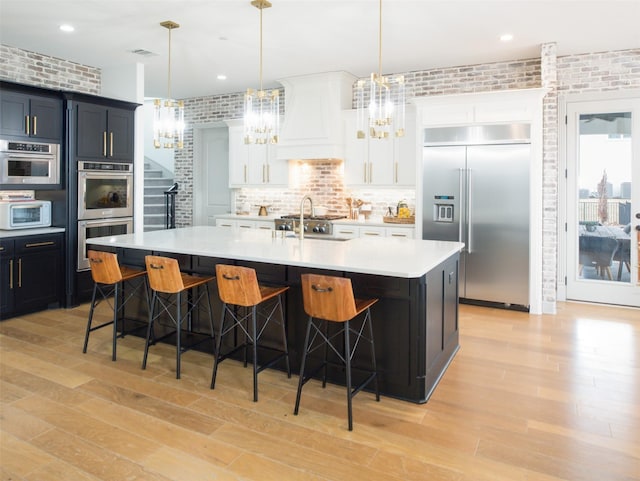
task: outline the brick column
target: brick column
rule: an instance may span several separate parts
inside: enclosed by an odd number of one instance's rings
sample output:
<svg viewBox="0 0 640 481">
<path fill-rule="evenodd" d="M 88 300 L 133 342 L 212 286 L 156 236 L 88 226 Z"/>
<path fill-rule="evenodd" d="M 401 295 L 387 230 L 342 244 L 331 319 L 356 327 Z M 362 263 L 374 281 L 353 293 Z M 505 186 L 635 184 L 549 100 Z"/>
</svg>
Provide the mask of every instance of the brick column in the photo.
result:
<svg viewBox="0 0 640 481">
<path fill-rule="evenodd" d="M 543 208 L 543 252 L 542 295 L 545 312 L 554 311 L 557 296 L 558 224 L 558 184 L 559 180 L 558 159 L 558 85 L 556 43 L 547 43 L 541 45 L 541 87 L 549 89 L 543 100 L 543 190 L 542 194 Z"/>
</svg>

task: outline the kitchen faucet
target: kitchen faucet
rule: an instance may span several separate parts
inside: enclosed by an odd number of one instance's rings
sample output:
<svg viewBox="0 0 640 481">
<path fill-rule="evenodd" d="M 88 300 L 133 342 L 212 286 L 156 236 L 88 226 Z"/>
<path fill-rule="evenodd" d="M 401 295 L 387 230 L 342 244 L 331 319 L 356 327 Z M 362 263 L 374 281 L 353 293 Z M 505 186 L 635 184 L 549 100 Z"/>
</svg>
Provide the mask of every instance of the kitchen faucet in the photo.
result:
<svg viewBox="0 0 640 481">
<path fill-rule="evenodd" d="M 305 200 L 309 200 L 311 210 L 311 214 L 312 218 L 314 214 L 313 202 L 310 196 L 306 195 L 302 198 L 300 206 L 300 215 L 299 234 L 300 240 L 303 240 L 304 236 L 304 208 Z"/>
</svg>

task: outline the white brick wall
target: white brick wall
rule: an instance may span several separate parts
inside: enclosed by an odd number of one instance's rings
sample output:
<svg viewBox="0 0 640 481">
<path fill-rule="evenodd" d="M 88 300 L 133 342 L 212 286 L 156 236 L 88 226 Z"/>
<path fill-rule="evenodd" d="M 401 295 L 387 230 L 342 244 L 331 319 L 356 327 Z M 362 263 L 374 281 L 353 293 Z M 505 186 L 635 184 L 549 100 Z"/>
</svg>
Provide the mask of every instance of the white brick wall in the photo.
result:
<svg viewBox="0 0 640 481">
<path fill-rule="evenodd" d="M 64 90 L 92 94 L 96 95 L 100 93 L 101 87 L 101 70 L 96 68 L 4 45 L 0 45 L 0 79 L 8 81 L 47 88 L 55 90 Z"/>
</svg>

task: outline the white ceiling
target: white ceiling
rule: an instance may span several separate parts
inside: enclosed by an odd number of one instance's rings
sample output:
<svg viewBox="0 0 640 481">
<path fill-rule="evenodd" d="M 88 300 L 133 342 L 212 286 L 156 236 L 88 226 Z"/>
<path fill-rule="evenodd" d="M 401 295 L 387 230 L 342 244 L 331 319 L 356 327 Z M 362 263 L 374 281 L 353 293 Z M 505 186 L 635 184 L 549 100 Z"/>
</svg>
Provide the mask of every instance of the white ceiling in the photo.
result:
<svg viewBox="0 0 640 481">
<path fill-rule="evenodd" d="M 259 10 L 245 0 L 0 0 L 0 43 L 100 68 L 139 62 L 145 64 L 145 96 L 162 97 L 167 94 L 168 30 L 158 24 L 171 19 L 182 26 L 172 32 L 172 97 L 184 98 L 242 91 L 259 85 Z M 383 0 L 382 73 L 390 73 L 539 57 L 541 43 L 556 42 L 558 56 L 640 47 L 640 0 L 492 0 Z M 378 70 L 378 0 L 271 0 L 274 7 L 263 10 L 264 88 L 279 86 L 277 79 L 318 72 L 344 70 L 361 77 Z M 74 24 L 76 32 L 64 34 L 57 28 L 64 23 Z M 135 49 L 145 49 L 158 55 L 143 57 L 130 52 Z M 499 35 L 510 32 L 515 38 L 509 43 L 499 42 Z M 218 74 L 227 74 L 227 81 L 216 80 Z"/>
</svg>

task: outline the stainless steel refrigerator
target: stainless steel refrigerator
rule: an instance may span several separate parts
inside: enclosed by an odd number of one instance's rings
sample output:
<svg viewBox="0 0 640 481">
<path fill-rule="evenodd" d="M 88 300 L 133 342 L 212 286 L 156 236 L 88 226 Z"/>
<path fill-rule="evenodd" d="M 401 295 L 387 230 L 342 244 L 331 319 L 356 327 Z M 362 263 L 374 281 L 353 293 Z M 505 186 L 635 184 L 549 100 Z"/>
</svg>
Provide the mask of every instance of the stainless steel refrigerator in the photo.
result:
<svg viewBox="0 0 640 481">
<path fill-rule="evenodd" d="M 457 126 L 455 127 L 429 128 L 424 130 L 423 169 L 423 239 L 456 240 L 466 243 L 460 261 L 459 284 L 460 297 L 464 300 L 500 304 L 506 307 L 529 309 L 529 166 L 531 157 L 529 124 Z"/>
</svg>

